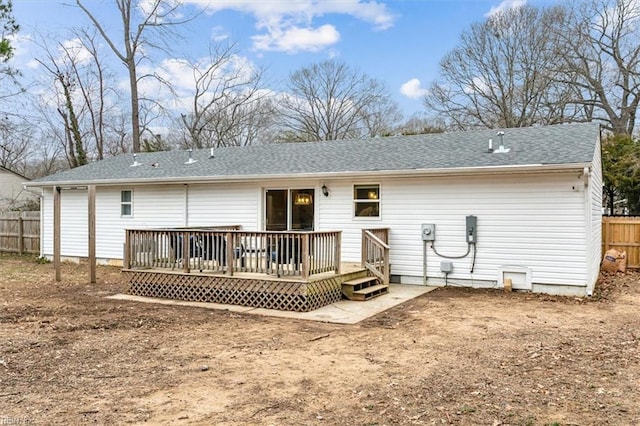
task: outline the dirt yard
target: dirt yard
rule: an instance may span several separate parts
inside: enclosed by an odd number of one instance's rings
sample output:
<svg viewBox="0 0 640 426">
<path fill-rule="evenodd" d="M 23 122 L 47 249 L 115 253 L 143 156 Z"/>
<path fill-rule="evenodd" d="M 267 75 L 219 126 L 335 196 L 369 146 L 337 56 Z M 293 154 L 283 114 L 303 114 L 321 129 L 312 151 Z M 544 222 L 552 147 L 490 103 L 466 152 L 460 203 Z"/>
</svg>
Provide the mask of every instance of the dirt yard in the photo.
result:
<svg viewBox="0 0 640 426">
<path fill-rule="evenodd" d="M 453 288 L 438 289 L 353 326 L 282 319 L 196 308 L 117 301 L 104 298 L 123 289 L 122 277 L 116 268 L 98 268 L 98 285 L 87 285 L 87 266 L 63 265 L 63 282 L 54 282 L 52 264 L 38 264 L 31 258 L 0 256 L 0 424 L 229 424 L 274 424 L 378 425 L 389 424 L 526 425 L 640 425 L 640 274 L 634 273 L 602 279 L 596 295 L 590 300 Z"/>
</svg>

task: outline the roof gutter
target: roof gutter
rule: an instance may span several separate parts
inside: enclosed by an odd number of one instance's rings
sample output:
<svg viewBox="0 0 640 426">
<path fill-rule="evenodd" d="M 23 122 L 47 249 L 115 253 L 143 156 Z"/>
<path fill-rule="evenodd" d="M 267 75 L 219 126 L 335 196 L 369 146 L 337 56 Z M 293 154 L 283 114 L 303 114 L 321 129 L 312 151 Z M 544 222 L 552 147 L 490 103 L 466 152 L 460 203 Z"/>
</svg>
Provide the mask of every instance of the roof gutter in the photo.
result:
<svg viewBox="0 0 640 426">
<path fill-rule="evenodd" d="M 66 181 L 24 182 L 24 187 L 50 187 L 54 186 L 73 187 L 80 187 L 88 185 L 105 186 L 128 185 L 145 185 L 199 183 L 221 183 L 246 182 L 258 180 L 326 179 L 345 179 L 355 177 L 416 177 L 420 176 L 429 177 L 471 176 L 494 175 L 535 174 L 576 170 L 582 171 L 586 167 L 590 167 L 592 163 L 571 163 L 569 164 L 542 164 L 499 166 L 465 167 L 455 168 L 427 169 L 366 171 L 351 171 L 320 173 L 303 173 L 292 175 L 273 174 L 267 175 L 238 175 L 178 177 L 164 179 L 152 178 L 144 178 L 128 180 L 124 179 L 112 179 L 77 181 Z"/>
</svg>

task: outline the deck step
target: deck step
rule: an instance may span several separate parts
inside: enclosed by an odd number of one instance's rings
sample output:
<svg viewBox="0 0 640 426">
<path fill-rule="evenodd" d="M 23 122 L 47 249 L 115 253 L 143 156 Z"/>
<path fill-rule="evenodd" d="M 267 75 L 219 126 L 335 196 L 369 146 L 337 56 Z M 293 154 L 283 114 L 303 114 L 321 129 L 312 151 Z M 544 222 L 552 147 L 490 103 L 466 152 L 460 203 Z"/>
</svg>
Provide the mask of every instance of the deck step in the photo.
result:
<svg viewBox="0 0 640 426">
<path fill-rule="evenodd" d="M 373 276 L 366 276 L 349 280 L 342 283 L 343 287 L 346 286 L 350 287 L 354 291 L 360 290 L 364 288 L 368 287 L 376 283 L 377 283 L 377 278 Z"/>
<path fill-rule="evenodd" d="M 376 276 L 364 276 L 366 277 L 355 278 L 342 283 L 342 293 L 347 299 L 357 301 L 365 301 L 388 292 L 388 285 L 381 284 Z"/>
<path fill-rule="evenodd" d="M 388 285 L 379 284 L 377 285 L 371 286 L 361 290 L 355 291 L 351 300 L 365 301 L 384 294 L 388 293 Z"/>
</svg>

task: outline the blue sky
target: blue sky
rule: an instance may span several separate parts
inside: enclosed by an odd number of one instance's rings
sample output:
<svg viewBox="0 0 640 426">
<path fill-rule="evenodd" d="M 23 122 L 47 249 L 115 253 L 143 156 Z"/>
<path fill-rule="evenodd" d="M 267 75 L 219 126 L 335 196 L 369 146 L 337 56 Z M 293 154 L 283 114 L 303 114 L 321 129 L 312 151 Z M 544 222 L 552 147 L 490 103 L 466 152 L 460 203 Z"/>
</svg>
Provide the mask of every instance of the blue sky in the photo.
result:
<svg viewBox="0 0 640 426">
<path fill-rule="evenodd" d="M 439 60 L 457 44 L 460 33 L 472 23 L 483 20 L 493 11 L 524 4 L 525 0 L 243 0 L 183 0 L 187 5 L 186 13 L 203 12 L 189 24 L 183 42 L 177 44 L 173 56 L 196 58 L 207 54 L 209 40 L 224 40 L 236 42 L 240 54 L 251 63 L 265 68 L 274 91 L 281 90 L 289 73 L 301 67 L 335 57 L 385 83 L 406 115 L 422 111 L 421 92 L 437 76 Z M 14 14 L 21 28 L 14 65 L 37 73 L 37 65 L 33 60 L 35 51 L 28 41 L 43 33 L 47 38 L 63 41 L 72 27 L 89 26 L 89 21 L 72 0 L 14 0 Z M 114 35 L 119 25 L 116 9 L 112 1 L 84 0 L 85 4 Z M 532 4 L 548 4 L 553 1 L 528 1 Z M 124 66 L 117 64 L 115 69 L 124 74 Z M 173 75 L 174 81 L 180 81 L 180 75 Z M 178 68 L 167 73 L 181 73 Z M 153 0 L 141 0 L 142 5 Z"/>
</svg>

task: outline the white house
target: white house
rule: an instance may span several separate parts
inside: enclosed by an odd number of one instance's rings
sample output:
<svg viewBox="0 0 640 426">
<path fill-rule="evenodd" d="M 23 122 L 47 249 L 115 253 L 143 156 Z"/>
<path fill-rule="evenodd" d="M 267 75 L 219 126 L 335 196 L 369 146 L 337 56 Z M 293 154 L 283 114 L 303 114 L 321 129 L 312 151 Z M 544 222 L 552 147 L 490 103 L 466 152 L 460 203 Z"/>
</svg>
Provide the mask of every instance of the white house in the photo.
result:
<svg viewBox="0 0 640 426">
<path fill-rule="evenodd" d="M 20 207 L 27 202 L 32 200 L 37 199 L 37 195 L 24 189 L 23 183 L 29 179 L 15 172 L 0 166 L 0 211 L 8 210 Z"/>
<path fill-rule="evenodd" d="M 42 255 L 53 255 L 53 191 L 61 188 L 61 255 L 67 258 L 88 257 L 87 185 L 96 185 L 96 253 L 101 262 L 121 262 L 126 228 L 185 227 L 239 224 L 245 231 L 293 230 L 342 231 L 340 256 L 343 262 L 359 262 L 361 254 L 361 229 L 388 227 L 392 281 L 407 284 L 451 285 L 477 287 L 501 287 L 508 277 L 514 288 L 554 294 L 591 295 L 599 272 L 601 253 L 601 210 L 602 177 L 599 125 L 588 123 L 512 129 L 488 130 L 368 139 L 219 148 L 215 150 L 177 151 L 121 155 L 27 183 L 27 187 L 42 189 Z"/>
</svg>

